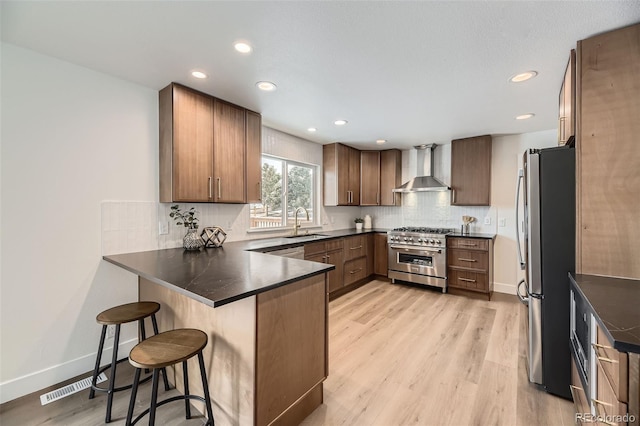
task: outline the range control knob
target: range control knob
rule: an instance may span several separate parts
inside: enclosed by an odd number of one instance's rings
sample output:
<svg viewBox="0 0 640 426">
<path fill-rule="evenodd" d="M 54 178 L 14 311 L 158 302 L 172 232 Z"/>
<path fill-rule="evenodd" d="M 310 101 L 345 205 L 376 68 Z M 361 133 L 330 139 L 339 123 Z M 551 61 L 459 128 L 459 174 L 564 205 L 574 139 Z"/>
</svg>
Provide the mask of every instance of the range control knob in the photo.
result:
<svg viewBox="0 0 640 426">
<path fill-rule="evenodd" d="M 420 243 L 424 242 L 423 241 L 423 239 L 422 238 L 418 238 L 417 242 Z"/>
<path fill-rule="evenodd" d="M 438 245 L 442 244 L 441 243 L 441 241 L 439 240 L 435 240 L 435 243 Z"/>
<path fill-rule="evenodd" d="M 409 237 L 409 241 L 412 242 L 413 242 L 413 238 L 411 237 Z"/>
<path fill-rule="evenodd" d="M 402 238 L 405 240 L 403 241 L 408 241 L 408 238 L 406 237 Z"/>
<path fill-rule="evenodd" d="M 434 244 L 435 243 L 433 239 L 429 239 L 429 243 L 432 244 Z"/>
</svg>

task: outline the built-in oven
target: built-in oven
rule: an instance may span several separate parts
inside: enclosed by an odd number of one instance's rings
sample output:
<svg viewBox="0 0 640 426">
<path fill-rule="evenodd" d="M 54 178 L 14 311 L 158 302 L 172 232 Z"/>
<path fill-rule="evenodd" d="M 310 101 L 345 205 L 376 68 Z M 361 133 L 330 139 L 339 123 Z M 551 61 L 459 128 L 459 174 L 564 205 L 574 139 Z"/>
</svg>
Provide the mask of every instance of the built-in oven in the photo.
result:
<svg viewBox="0 0 640 426">
<path fill-rule="evenodd" d="M 446 262 L 446 245 L 445 230 L 438 234 L 434 232 L 429 233 L 423 232 L 426 228 L 400 228 L 389 233 L 388 244 L 388 277 L 394 282 L 398 280 L 439 287 L 445 292 L 447 287 Z"/>
<path fill-rule="evenodd" d="M 576 366 L 586 393 L 588 396 L 589 382 L 588 384 L 589 370 L 589 365 L 590 319 L 590 312 L 586 300 L 573 288 L 571 288 L 570 295 L 570 337 L 571 347 Z"/>
</svg>

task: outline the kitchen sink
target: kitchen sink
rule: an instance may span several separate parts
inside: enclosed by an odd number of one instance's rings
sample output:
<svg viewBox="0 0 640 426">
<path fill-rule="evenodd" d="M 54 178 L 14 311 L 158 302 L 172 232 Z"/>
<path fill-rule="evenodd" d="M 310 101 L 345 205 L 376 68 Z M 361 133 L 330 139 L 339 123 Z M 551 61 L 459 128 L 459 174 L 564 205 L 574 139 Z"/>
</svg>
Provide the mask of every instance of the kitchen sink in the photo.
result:
<svg viewBox="0 0 640 426">
<path fill-rule="evenodd" d="M 285 237 L 283 238 L 292 239 L 305 239 L 303 238 L 310 239 L 315 239 L 329 236 L 325 234 L 311 233 L 313 234 L 305 234 L 293 235 Z"/>
</svg>

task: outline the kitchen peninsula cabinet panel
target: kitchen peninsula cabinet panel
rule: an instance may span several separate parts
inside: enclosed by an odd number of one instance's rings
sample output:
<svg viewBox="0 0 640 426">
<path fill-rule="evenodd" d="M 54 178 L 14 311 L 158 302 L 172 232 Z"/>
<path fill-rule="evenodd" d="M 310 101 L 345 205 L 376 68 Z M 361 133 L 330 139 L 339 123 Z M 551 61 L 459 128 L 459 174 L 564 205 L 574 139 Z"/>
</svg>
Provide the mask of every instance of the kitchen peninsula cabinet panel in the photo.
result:
<svg viewBox="0 0 640 426">
<path fill-rule="evenodd" d="M 211 180 L 213 176 L 213 157 L 214 127 L 213 98 L 181 85 L 171 84 L 159 92 L 160 159 L 159 163 L 160 175 L 159 183 L 160 189 L 160 202 L 211 202 Z"/>
<path fill-rule="evenodd" d="M 331 293 L 343 287 L 343 249 L 344 239 L 335 239 L 337 240 L 323 241 L 313 243 L 305 244 L 305 260 L 321 263 L 331 264 L 335 266 L 334 270 L 327 272 L 327 280 L 328 292 Z"/>
<path fill-rule="evenodd" d="M 388 255 L 387 236 L 386 234 L 376 233 L 374 236 L 374 274 L 382 276 L 387 276 L 388 272 Z"/>
<path fill-rule="evenodd" d="M 637 217 L 640 206 L 639 188 L 640 182 L 640 156 L 638 152 L 638 136 L 640 132 L 640 80 L 638 73 L 640 66 L 640 23 L 603 34 L 578 42 L 578 112 L 576 132 L 577 190 L 577 233 L 576 273 L 640 279 L 640 263 L 637 258 L 640 251 L 640 222 Z"/>
<path fill-rule="evenodd" d="M 396 206 L 400 205 L 400 195 L 393 192 L 393 189 L 398 187 L 402 184 L 401 180 L 402 174 L 402 155 L 400 150 L 393 149 L 391 150 L 384 150 L 380 152 L 380 197 L 379 204 L 383 206 Z"/>
<path fill-rule="evenodd" d="M 336 143 L 323 145 L 323 179 L 324 201 L 324 206 L 347 206 L 360 204 L 360 151 L 342 144 Z"/>
<path fill-rule="evenodd" d="M 462 139 L 453 140 L 451 150 L 451 204 L 462 206 L 490 206 L 491 162 L 492 139 L 490 135 Z"/>
<path fill-rule="evenodd" d="M 231 203 L 246 203 L 245 183 L 245 110 L 240 107 L 215 99 L 214 104 L 214 148 L 213 152 L 214 168 L 214 202 Z"/>
<path fill-rule="evenodd" d="M 261 155 L 262 151 L 261 146 L 261 115 L 252 111 L 246 110 L 246 147 L 247 151 L 246 160 L 246 180 L 247 202 L 252 203 L 260 203 L 262 200 L 262 170 Z"/>
<path fill-rule="evenodd" d="M 377 205 L 379 204 L 380 189 L 380 151 L 360 151 L 361 169 L 361 182 L 360 205 L 366 206 Z"/>
</svg>

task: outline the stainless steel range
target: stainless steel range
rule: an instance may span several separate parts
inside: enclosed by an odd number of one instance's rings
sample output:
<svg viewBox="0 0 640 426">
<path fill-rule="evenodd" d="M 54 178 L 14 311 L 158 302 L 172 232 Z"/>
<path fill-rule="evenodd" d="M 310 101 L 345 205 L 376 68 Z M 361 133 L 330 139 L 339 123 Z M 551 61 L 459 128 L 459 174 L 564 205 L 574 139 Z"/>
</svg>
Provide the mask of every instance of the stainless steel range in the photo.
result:
<svg viewBox="0 0 640 426">
<path fill-rule="evenodd" d="M 446 244 L 446 234 L 453 233 L 454 229 L 442 228 L 410 227 L 401 227 L 388 232 L 388 277 L 394 282 L 398 280 L 439 287 L 444 294 L 447 289 Z"/>
</svg>

